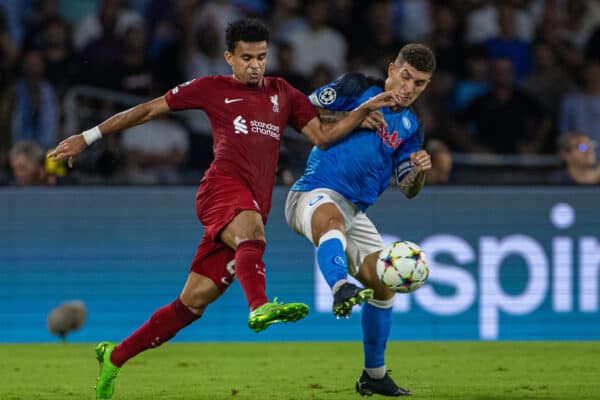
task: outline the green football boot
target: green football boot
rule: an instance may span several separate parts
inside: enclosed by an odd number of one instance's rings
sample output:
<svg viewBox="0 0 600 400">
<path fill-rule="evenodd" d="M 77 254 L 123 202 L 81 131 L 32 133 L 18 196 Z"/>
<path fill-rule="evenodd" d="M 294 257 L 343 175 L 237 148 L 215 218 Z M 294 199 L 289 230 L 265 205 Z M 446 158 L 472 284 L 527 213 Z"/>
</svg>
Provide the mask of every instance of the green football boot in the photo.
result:
<svg viewBox="0 0 600 400">
<path fill-rule="evenodd" d="M 116 380 L 121 368 L 114 366 L 110 360 L 110 356 L 117 344 L 110 342 L 101 342 L 96 347 L 96 356 L 100 366 L 100 371 L 96 388 L 96 399 L 111 399 L 114 391 Z"/>
<path fill-rule="evenodd" d="M 250 313 L 248 323 L 249 328 L 258 333 L 274 323 L 283 322 L 295 322 L 305 317 L 309 311 L 308 305 L 301 303 L 282 303 L 277 301 L 277 297 L 271 302 L 265 303 Z"/>
</svg>

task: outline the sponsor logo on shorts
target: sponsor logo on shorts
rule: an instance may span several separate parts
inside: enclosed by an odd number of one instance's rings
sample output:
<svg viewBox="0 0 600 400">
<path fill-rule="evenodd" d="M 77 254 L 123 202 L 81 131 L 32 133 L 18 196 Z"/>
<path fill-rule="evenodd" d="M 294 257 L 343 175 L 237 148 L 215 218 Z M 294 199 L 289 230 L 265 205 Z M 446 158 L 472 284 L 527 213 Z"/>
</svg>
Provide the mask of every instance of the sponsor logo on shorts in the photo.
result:
<svg viewBox="0 0 600 400">
<path fill-rule="evenodd" d="M 339 256 L 335 256 L 333 260 L 334 264 L 341 266 L 345 266 L 347 264 L 344 261 L 343 257 Z"/>
<path fill-rule="evenodd" d="M 318 195 L 312 199 L 310 201 L 308 205 L 311 206 L 315 205 L 318 202 L 324 198 L 324 196 L 320 194 Z"/>
</svg>

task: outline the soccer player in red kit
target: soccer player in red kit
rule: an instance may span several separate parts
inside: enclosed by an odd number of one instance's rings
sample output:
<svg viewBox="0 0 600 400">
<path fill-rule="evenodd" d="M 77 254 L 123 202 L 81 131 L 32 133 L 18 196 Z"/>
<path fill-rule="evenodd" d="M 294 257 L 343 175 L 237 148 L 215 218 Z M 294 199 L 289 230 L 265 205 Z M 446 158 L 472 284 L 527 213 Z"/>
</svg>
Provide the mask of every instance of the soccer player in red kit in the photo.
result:
<svg viewBox="0 0 600 400">
<path fill-rule="evenodd" d="M 241 285 L 250 307 L 248 326 L 258 333 L 273 323 L 298 321 L 309 312 L 306 304 L 269 302 L 265 293 L 265 266 L 262 259 L 266 244 L 264 228 L 270 208 L 281 139 L 286 125 L 291 125 L 318 146 L 324 147 L 350 132 L 367 117 L 376 118 L 378 108 L 399 104 L 399 98 L 391 92 L 385 92 L 369 100 L 338 122 L 322 125 L 314 108 L 305 96 L 282 79 L 264 77 L 267 59 L 268 30 L 262 22 L 252 19 L 244 19 L 228 25 L 226 36 L 227 48 L 224 59 L 232 66 L 233 75 L 204 77 L 179 85 L 162 96 L 115 115 L 90 130 L 71 136 L 60 143 L 49 156 L 56 160 L 67 159 L 71 167 L 74 158 L 89 145 L 103 136 L 141 124 L 172 110 L 201 109 L 207 113 L 212 127 L 214 160 L 201 181 L 196 198 L 196 213 L 204 228 L 204 233 L 191 266 L 188 278 L 179 297 L 170 304 L 156 311 L 146 323 L 118 345 L 104 341 L 95 348 L 101 369 L 96 392 L 97 398 L 111 398 L 118 373 L 125 362 L 146 349 L 156 347 L 173 337 L 177 332 L 202 316 L 207 306 L 218 298 L 231 284 L 235 274 Z"/>
</svg>

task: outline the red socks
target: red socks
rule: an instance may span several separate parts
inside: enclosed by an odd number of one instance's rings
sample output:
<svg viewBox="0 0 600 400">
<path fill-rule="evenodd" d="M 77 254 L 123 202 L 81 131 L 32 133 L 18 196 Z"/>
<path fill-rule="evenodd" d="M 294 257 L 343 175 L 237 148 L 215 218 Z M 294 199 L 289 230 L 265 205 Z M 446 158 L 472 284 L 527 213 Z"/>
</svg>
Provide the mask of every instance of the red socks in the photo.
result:
<svg viewBox="0 0 600 400">
<path fill-rule="evenodd" d="M 129 359 L 146 350 L 160 345 L 175 336 L 177 332 L 191 323 L 201 317 L 191 312 L 178 298 L 174 302 L 161 308 L 154 313 L 149 320 L 131 335 L 123 341 L 115 348 L 110 357 L 111 361 L 115 366 L 120 367 Z"/>
<path fill-rule="evenodd" d="M 154 313 L 149 320 L 115 348 L 111 355 L 111 361 L 115 366 L 120 367 L 129 359 L 146 350 L 160 345 L 175 336 L 177 332 L 200 317 L 189 310 L 178 298 L 172 303 L 161 308 Z M 255 309 L 268 301 L 265 292 L 265 267 L 262 258 L 266 245 L 262 240 L 248 240 L 238 245 L 235 255 L 235 272 L 244 292 L 251 310 Z"/>
<path fill-rule="evenodd" d="M 265 292 L 265 266 L 262 259 L 266 244 L 263 240 L 248 240 L 239 244 L 235 253 L 235 274 L 241 285 L 247 299 L 250 309 L 253 310 L 262 305 L 268 301 Z"/>
</svg>

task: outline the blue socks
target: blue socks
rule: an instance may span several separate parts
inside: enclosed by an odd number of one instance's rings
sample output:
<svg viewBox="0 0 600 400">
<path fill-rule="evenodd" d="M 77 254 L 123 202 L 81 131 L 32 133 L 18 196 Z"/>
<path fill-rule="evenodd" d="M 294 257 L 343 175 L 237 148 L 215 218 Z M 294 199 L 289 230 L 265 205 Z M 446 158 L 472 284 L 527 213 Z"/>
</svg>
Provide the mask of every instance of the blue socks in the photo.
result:
<svg viewBox="0 0 600 400">
<path fill-rule="evenodd" d="M 317 258 L 320 270 L 325 280 L 332 290 L 338 281 L 347 279 L 348 272 L 347 263 L 347 259 L 345 253 L 346 241 L 343 233 L 338 230 L 330 230 L 321 237 L 317 251 Z"/>
<path fill-rule="evenodd" d="M 385 366 L 385 351 L 391 328 L 391 321 L 393 298 L 389 301 L 385 301 L 371 300 L 363 305 L 361 319 L 363 334 L 363 346 L 366 370 L 378 368 Z M 380 303 L 378 308 L 370 303 L 374 303 L 372 302 Z"/>
</svg>

